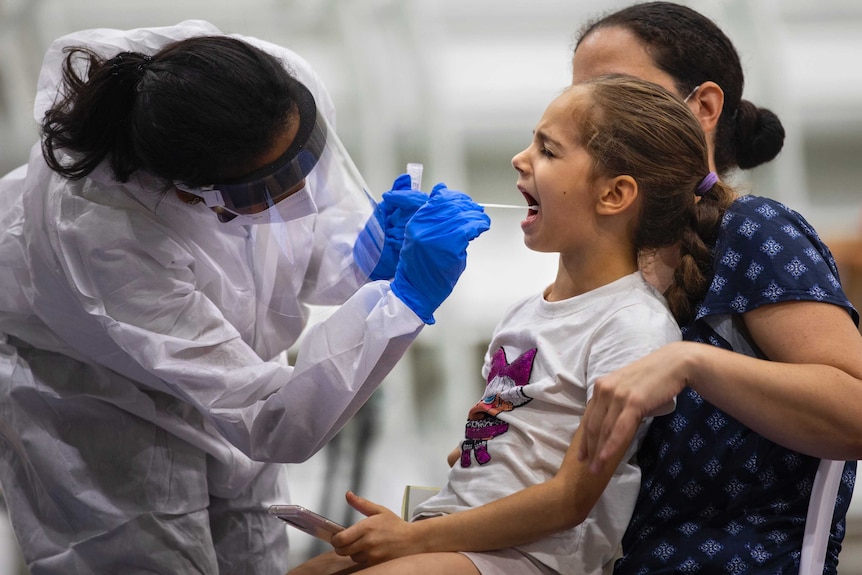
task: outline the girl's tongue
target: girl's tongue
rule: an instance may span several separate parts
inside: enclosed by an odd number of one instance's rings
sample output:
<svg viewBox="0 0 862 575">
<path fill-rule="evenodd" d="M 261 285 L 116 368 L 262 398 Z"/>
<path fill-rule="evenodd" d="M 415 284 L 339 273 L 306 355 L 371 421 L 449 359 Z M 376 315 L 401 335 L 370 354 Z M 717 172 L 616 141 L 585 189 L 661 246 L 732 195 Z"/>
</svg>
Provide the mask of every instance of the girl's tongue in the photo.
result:
<svg viewBox="0 0 862 575">
<path fill-rule="evenodd" d="M 531 195 L 525 192 L 521 192 L 527 201 L 529 211 L 528 216 L 533 216 L 537 215 L 539 210 L 539 206 L 537 202 Z"/>
</svg>

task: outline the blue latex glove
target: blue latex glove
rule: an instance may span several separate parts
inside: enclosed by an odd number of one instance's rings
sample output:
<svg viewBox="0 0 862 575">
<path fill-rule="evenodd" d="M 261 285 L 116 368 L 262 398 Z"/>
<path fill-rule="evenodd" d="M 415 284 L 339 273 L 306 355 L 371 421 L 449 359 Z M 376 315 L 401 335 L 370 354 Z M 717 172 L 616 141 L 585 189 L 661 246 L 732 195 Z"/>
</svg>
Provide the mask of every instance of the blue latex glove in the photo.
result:
<svg viewBox="0 0 862 575">
<path fill-rule="evenodd" d="M 404 241 L 391 286 L 392 291 L 427 324 L 434 324 L 433 313 L 449 295 L 466 266 L 466 251 L 468 243 L 490 228 L 490 221 L 484 210 L 463 193 L 449 190 L 441 183 L 434 187 L 427 202 L 419 208 L 406 225 Z"/>
<path fill-rule="evenodd" d="M 420 191 L 411 191 L 411 181 L 408 174 L 401 174 L 394 182 L 391 190 L 383 194 L 382 200 L 376 207 L 374 217 L 384 232 L 384 243 L 379 260 L 369 276 L 370 280 L 393 279 L 404 239 L 404 228 L 411 217 L 428 199 L 428 194 Z"/>
</svg>

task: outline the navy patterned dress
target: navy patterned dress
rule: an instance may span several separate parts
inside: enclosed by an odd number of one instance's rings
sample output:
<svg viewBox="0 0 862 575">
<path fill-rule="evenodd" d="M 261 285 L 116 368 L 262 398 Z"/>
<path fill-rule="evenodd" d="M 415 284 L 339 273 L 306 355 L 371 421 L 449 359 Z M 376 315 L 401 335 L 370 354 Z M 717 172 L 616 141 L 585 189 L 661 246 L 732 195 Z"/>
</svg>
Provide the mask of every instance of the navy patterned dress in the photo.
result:
<svg viewBox="0 0 862 575">
<path fill-rule="evenodd" d="M 638 456 L 644 474 L 635 512 L 623 541 L 625 556 L 616 564 L 616 575 L 669 573 L 750 574 L 797 574 L 801 544 L 810 493 L 820 460 L 782 447 L 762 437 L 687 388 L 679 395 L 676 411 L 654 420 Z M 740 314 L 765 304 L 801 300 L 829 302 L 846 308 L 858 325 L 858 315 L 842 291 L 832 255 L 803 217 L 778 202 L 757 196 L 742 196 L 726 212 L 715 251 L 715 273 L 709 292 L 697 310 L 696 319 L 683 330 L 683 339 L 708 344 L 755 356 L 759 354 L 735 326 Z M 845 526 L 845 518 L 855 480 L 856 462 L 846 463 L 836 504 L 824 573 L 835 574 Z"/>
</svg>

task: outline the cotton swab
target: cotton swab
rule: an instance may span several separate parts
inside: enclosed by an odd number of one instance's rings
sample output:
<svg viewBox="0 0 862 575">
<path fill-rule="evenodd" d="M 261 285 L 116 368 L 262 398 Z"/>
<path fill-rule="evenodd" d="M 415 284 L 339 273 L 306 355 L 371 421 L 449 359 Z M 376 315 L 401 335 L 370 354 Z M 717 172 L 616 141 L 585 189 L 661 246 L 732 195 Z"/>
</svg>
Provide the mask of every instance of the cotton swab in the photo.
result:
<svg viewBox="0 0 862 575">
<path fill-rule="evenodd" d="M 538 210 L 538 206 L 510 205 L 506 204 L 488 203 L 478 203 L 478 205 L 487 208 L 515 209 L 523 210 L 524 209 L 531 209 Z"/>
</svg>

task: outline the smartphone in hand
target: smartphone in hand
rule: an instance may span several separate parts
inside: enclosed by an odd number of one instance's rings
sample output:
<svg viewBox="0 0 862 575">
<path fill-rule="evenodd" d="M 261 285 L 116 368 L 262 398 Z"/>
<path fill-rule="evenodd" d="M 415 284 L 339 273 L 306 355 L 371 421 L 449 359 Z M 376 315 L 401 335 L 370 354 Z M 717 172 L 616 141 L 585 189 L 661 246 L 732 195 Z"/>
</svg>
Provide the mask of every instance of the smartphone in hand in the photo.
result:
<svg viewBox="0 0 862 575">
<path fill-rule="evenodd" d="M 289 525 L 329 543 L 331 543 L 331 536 L 345 528 L 343 526 L 305 508 L 298 505 L 273 505 L 268 508 L 268 513 L 277 517 Z"/>
</svg>

